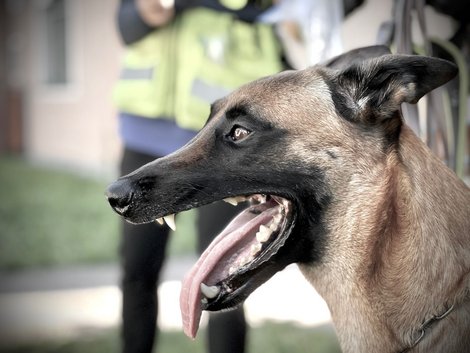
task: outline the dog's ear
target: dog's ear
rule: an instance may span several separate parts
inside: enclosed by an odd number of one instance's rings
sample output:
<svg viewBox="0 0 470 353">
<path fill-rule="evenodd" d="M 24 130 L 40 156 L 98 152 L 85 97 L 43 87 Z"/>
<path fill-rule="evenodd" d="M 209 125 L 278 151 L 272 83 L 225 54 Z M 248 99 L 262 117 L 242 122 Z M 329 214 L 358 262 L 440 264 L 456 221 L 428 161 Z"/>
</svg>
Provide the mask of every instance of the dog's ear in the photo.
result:
<svg viewBox="0 0 470 353">
<path fill-rule="evenodd" d="M 380 45 L 365 47 L 354 49 L 330 59 L 320 65 L 330 68 L 339 70 L 347 68 L 354 64 L 358 64 L 368 59 L 383 56 L 391 53 L 388 47 Z"/>
<path fill-rule="evenodd" d="M 449 61 L 436 58 L 413 55 L 387 55 L 377 58 L 369 59 L 341 70 L 333 81 L 335 86 L 331 88 L 332 97 L 338 111 L 346 118 L 351 120 L 374 121 L 386 119 L 393 116 L 403 102 L 416 103 L 422 96 L 452 79 L 457 73 L 457 67 Z"/>
</svg>

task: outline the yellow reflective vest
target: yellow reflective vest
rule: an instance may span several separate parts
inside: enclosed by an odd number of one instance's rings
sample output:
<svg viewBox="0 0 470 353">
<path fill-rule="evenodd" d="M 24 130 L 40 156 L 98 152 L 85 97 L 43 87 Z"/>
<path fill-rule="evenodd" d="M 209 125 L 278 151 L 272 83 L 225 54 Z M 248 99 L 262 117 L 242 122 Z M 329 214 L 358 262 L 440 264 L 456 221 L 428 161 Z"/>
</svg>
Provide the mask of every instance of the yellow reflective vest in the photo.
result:
<svg viewBox="0 0 470 353">
<path fill-rule="evenodd" d="M 250 24 L 235 19 L 232 15 L 205 8 L 194 8 L 179 15 L 168 25 L 152 32 L 137 42 L 130 45 L 125 55 L 121 74 L 113 93 L 113 97 L 118 109 L 123 112 L 150 118 L 159 118 L 174 119 L 179 126 L 186 129 L 199 130 L 205 122 L 209 114 L 210 104 L 215 100 L 224 96 L 238 86 L 263 76 L 269 75 L 282 70 L 280 46 L 270 25 L 259 23 Z"/>
</svg>

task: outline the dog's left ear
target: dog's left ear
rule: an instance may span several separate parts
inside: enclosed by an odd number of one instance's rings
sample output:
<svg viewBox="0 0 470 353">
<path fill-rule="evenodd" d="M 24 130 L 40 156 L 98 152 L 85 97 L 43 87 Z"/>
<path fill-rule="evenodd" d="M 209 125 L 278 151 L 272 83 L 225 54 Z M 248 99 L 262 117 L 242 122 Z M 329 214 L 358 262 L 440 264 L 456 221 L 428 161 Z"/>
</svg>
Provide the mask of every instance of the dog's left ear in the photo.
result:
<svg viewBox="0 0 470 353">
<path fill-rule="evenodd" d="M 333 81 L 333 86 L 331 90 L 333 100 L 338 110 L 345 118 L 355 121 L 374 121 L 386 119 L 393 116 L 403 102 L 416 103 L 422 96 L 452 79 L 457 73 L 457 67 L 449 61 L 430 57 L 411 55 L 385 55 L 380 57 L 366 60 L 341 70 Z"/>
<path fill-rule="evenodd" d="M 351 65 L 358 64 L 368 59 L 379 57 L 384 55 L 391 54 L 390 48 L 382 45 L 374 45 L 376 46 L 371 46 L 354 49 L 334 57 L 324 62 L 320 65 L 335 69 L 340 70 L 350 67 Z"/>
</svg>

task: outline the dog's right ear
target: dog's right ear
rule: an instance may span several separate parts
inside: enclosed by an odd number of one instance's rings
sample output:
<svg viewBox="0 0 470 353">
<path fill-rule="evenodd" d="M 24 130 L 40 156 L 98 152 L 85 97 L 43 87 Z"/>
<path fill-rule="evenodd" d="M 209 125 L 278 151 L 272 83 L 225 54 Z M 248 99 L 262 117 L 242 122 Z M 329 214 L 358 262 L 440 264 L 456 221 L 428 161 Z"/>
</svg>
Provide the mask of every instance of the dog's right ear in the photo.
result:
<svg viewBox="0 0 470 353">
<path fill-rule="evenodd" d="M 402 102 L 416 103 L 422 96 L 452 79 L 457 73 L 457 67 L 451 62 L 436 58 L 413 55 L 385 55 L 377 58 L 369 59 L 350 66 L 336 73 L 330 87 L 333 101 L 339 113 L 350 121 L 376 122 L 395 116 Z"/>
</svg>

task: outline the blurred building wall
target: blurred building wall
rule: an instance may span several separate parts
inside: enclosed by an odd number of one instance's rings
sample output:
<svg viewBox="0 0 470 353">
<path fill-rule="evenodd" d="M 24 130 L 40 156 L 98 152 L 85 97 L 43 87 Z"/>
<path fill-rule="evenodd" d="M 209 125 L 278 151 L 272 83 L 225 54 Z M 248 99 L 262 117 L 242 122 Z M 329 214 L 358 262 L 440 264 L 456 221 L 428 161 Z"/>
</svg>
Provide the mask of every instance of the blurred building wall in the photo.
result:
<svg viewBox="0 0 470 353">
<path fill-rule="evenodd" d="M 117 36 L 114 16 L 118 0 L 67 0 L 63 1 L 45 0 L 12 0 L 6 3 L 10 21 L 8 53 L 9 86 L 22 93 L 23 107 L 22 125 L 23 129 L 23 151 L 29 158 L 38 161 L 101 174 L 113 172 L 120 147 L 116 130 L 115 110 L 110 98 L 113 85 L 116 79 L 122 50 Z"/>
</svg>

